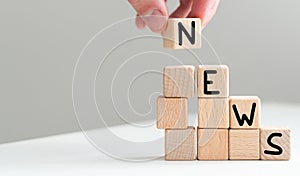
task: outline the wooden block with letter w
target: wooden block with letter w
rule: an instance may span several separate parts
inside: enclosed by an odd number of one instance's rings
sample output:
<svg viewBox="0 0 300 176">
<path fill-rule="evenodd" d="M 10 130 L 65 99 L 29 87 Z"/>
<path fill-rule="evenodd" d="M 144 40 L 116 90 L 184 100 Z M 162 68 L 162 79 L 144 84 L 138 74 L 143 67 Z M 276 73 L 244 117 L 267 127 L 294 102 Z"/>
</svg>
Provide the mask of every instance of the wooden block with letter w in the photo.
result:
<svg viewBox="0 0 300 176">
<path fill-rule="evenodd" d="M 231 96 L 229 99 L 230 122 L 230 128 L 237 129 L 256 129 L 260 128 L 260 123 L 261 105 L 260 100 L 258 97 L 254 96 Z"/>
</svg>

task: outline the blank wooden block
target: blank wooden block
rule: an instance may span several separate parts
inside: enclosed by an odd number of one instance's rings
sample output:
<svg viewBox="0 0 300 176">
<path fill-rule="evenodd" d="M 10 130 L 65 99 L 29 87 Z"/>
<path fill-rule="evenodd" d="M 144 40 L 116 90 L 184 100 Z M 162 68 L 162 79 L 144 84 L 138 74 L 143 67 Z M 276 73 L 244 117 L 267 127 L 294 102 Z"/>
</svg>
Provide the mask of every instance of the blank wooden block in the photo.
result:
<svg viewBox="0 0 300 176">
<path fill-rule="evenodd" d="M 198 129 L 198 159 L 201 160 L 228 160 L 228 129 Z"/>
<path fill-rule="evenodd" d="M 185 65 L 181 66 L 166 66 L 164 69 L 163 84 L 163 88 L 164 96 L 167 97 L 185 97 L 189 98 L 194 96 L 194 71 L 195 67 L 193 66 L 188 65 Z"/>
<path fill-rule="evenodd" d="M 260 128 L 261 104 L 260 100 L 258 97 L 254 96 L 233 96 L 229 97 L 229 102 L 230 122 L 230 128 L 249 129 L 256 129 Z"/>
<path fill-rule="evenodd" d="M 261 130 L 261 140 L 260 138 L 261 144 L 261 159 L 264 160 L 289 160 L 290 158 L 290 130 L 286 128 L 264 128 L 262 129 Z"/>
<path fill-rule="evenodd" d="M 165 160 L 195 160 L 196 158 L 197 151 L 196 136 L 196 131 L 194 127 L 189 127 L 186 129 L 169 129 L 165 130 Z"/>
<path fill-rule="evenodd" d="M 167 26 L 165 30 L 162 34 L 163 38 L 163 44 L 164 48 L 175 49 L 186 49 L 201 48 L 201 22 L 199 18 L 169 18 Z"/>
<path fill-rule="evenodd" d="M 157 128 L 159 129 L 176 128 L 180 129 L 181 128 L 186 129 L 188 126 L 188 103 L 187 98 L 167 98 L 160 96 L 159 96 L 156 101 L 157 105 Z"/>
<path fill-rule="evenodd" d="M 228 98 L 229 94 L 229 70 L 227 66 L 225 65 L 199 65 L 198 68 L 198 79 L 197 83 L 198 93 L 198 97 L 219 97 Z"/>
<path fill-rule="evenodd" d="M 253 130 L 237 129 L 230 129 L 229 132 L 229 159 L 232 160 L 256 160 L 260 158 L 260 133 L 258 129 L 257 130 L 251 129 Z"/>
<path fill-rule="evenodd" d="M 229 128 L 229 102 L 228 98 L 198 98 L 198 127 L 201 128 Z"/>
</svg>

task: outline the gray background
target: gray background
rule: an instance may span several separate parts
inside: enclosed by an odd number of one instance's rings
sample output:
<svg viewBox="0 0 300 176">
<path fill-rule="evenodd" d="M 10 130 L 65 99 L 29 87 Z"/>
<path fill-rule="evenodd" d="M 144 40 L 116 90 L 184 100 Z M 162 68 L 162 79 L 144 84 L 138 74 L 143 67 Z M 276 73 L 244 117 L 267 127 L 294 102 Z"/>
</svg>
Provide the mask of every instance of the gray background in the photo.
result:
<svg viewBox="0 0 300 176">
<path fill-rule="evenodd" d="M 105 1 L 95 0 L 91 1 L 57 0 L 46 1 L 36 0 L 0 0 L 0 7 L 0 79 L 1 83 L 0 100 L 0 143 L 79 130 L 72 105 L 72 77 L 76 61 L 82 49 L 88 40 L 97 32 L 113 22 L 136 15 L 126 0 Z M 298 56 L 300 37 L 299 33 L 300 29 L 300 2 L 293 0 L 242 0 L 223 0 L 215 17 L 203 32 L 221 57 L 223 63 L 229 65 L 231 74 L 230 90 L 233 95 L 251 94 L 260 96 L 263 102 L 273 102 L 300 103 L 300 94 L 296 92 L 300 89 L 298 73 L 300 62 Z M 174 0 L 169 0 L 170 9 L 174 9 L 178 1 Z M 117 124 L 122 122 L 111 120 L 111 124 Z"/>
</svg>

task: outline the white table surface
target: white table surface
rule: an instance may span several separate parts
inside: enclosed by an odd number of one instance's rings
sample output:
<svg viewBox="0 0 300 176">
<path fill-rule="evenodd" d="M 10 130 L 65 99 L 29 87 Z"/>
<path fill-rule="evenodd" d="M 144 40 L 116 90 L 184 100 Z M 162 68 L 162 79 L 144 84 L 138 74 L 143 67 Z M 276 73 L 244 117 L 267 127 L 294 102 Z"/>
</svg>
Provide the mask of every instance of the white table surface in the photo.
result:
<svg viewBox="0 0 300 176">
<path fill-rule="evenodd" d="M 129 162 L 113 159 L 102 153 L 93 146 L 81 132 L 60 135 L 29 140 L 0 145 L 0 176 L 18 175 L 21 176 L 28 175 L 32 176 L 51 175 L 77 176 L 78 175 L 98 175 L 150 175 L 154 176 L 161 175 L 215 175 L 219 174 L 226 175 L 235 175 L 239 176 L 243 175 L 285 175 L 299 175 L 300 167 L 300 151 L 299 153 L 300 145 L 299 139 L 300 131 L 300 105 L 272 104 L 264 104 L 262 110 L 262 126 L 288 126 L 292 131 L 292 146 L 291 144 L 292 153 L 290 161 L 165 161 L 161 158 L 152 161 L 142 162 Z M 116 131 L 128 128 L 124 126 L 113 127 Z"/>
</svg>

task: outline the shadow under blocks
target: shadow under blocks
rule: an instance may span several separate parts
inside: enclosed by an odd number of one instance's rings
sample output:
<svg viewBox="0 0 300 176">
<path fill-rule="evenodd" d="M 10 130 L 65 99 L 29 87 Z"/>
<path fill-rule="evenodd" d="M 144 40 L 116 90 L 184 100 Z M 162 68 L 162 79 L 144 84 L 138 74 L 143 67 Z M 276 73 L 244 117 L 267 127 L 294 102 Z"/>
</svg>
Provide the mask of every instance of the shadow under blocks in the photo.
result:
<svg viewBox="0 0 300 176">
<path fill-rule="evenodd" d="M 261 102 L 258 96 L 229 96 L 229 68 L 225 65 L 199 65 L 197 68 L 197 89 L 196 93 L 198 97 L 198 124 L 197 128 L 188 125 L 188 98 L 194 97 L 195 91 L 195 67 L 190 65 L 183 65 L 179 66 L 166 66 L 163 71 L 163 95 L 158 97 L 156 102 L 157 110 L 156 114 L 157 128 L 165 130 L 165 160 L 261 160 L 290 160 L 290 129 L 274 127 L 268 128 L 262 128 L 260 125 L 261 113 Z M 167 29 L 162 36 L 167 36 L 173 40 L 164 41 L 164 47 L 171 49 L 196 48 L 200 48 L 200 40 L 201 34 L 200 19 L 196 18 L 187 18 L 183 19 L 178 18 L 174 19 L 169 19 Z"/>
</svg>

